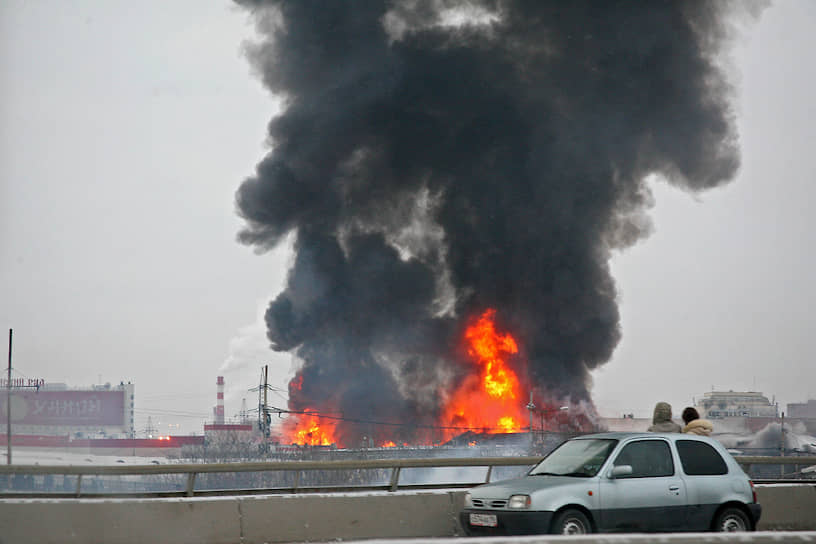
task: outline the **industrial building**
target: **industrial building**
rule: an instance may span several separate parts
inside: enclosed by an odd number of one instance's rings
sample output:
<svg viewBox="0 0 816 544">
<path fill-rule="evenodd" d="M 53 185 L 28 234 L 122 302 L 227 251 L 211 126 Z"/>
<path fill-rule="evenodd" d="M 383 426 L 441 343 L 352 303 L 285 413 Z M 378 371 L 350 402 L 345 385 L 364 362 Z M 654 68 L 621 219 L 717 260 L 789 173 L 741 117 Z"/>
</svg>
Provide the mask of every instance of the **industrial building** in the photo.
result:
<svg viewBox="0 0 816 544">
<path fill-rule="evenodd" d="M 11 436 L 11 446 L 19 451 L 34 452 L 38 451 L 83 453 L 92 455 L 159 456 L 167 457 L 180 455 L 183 447 L 203 444 L 204 436 L 166 436 L 154 438 L 136 438 L 134 424 L 134 384 L 121 382 L 117 386 L 109 383 L 84 387 L 70 387 L 63 383 L 49 383 L 37 379 L 35 384 L 14 380 L 9 384 L 3 382 L 0 392 L 0 443 L 6 456 L 10 450 L 8 440 Z M 11 434 L 7 428 L 8 414 L 6 392 L 10 392 Z"/>
<path fill-rule="evenodd" d="M 35 387 L 21 386 L 7 388 L 11 395 L 11 423 L 13 434 L 45 436 L 68 436 L 73 438 L 106 437 L 134 438 L 134 384 L 121 382 L 117 385 L 105 384 L 86 387 L 70 388 L 65 383 L 48 383 L 44 381 Z M 0 433 L 6 434 L 7 416 L 7 402 L 1 402 L 0 407 Z"/>
<path fill-rule="evenodd" d="M 816 400 L 811 399 L 804 403 L 791 403 L 787 404 L 787 416 L 790 418 L 809 418 L 816 419 Z"/>
</svg>

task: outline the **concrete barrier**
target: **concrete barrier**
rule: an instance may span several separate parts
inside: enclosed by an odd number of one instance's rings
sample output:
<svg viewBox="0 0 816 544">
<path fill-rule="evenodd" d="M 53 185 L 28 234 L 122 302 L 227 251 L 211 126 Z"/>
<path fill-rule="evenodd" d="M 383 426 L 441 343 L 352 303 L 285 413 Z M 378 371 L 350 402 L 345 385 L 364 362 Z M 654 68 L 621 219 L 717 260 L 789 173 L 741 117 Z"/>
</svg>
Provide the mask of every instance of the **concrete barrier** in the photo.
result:
<svg viewBox="0 0 816 544">
<path fill-rule="evenodd" d="M 87 499 L 33 499 L 23 500 L 5 499 L 0 502 L 0 544 L 44 543 L 131 544 L 152 542 L 161 543 L 211 543 L 238 544 L 240 534 L 240 518 L 237 501 L 233 498 L 204 500 L 162 499 L 129 499 L 123 500 Z"/>
<path fill-rule="evenodd" d="M 757 530 L 816 530 L 816 484 L 812 485 L 773 484 L 765 486 L 757 484 L 757 499 L 764 509 Z"/>
<path fill-rule="evenodd" d="M 462 505 L 464 490 L 434 491 L 224 497 L 218 498 L 126 499 L 0 499 L 0 544 L 53 543 L 71 543 L 140 544 L 146 542 L 160 542 L 164 544 L 252 544 L 365 539 L 434 538 L 463 536 L 456 517 Z M 799 530 L 816 531 L 816 486 L 773 485 L 756 487 L 764 512 L 758 530 Z M 758 533 L 743 542 L 785 542 L 784 533 L 766 533 L 778 537 L 773 541 Z M 669 538 L 674 542 L 699 542 L 704 540 L 681 540 L 691 535 L 661 535 L 659 539 Z M 589 539 L 571 539 L 570 543 L 603 542 L 606 537 L 594 536 Z M 795 533 L 800 541 L 816 541 L 816 533 Z M 551 537 L 537 537 L 529 542 L 547 542 Z M 500 544 L 502 539 L 490 539 L 491 544 Z M 469 539 L 468 543 L 476 544 L 480 539 Z M 706 535 L 714 539 L 722 535 Z"/>
<path fill-rule="evenodd" d="M 252 497 L 239 499 L 243 522 L 242 542 L 291 542 L 343 540 L 374 538 L 407 538 L 452 536 L 461 533 L 456 517 L 462 505 L 463 492 L 432 492 L 392 493 L 383 492 L 375 494 L 311 495 L 280 497 Z"/>
</svg>

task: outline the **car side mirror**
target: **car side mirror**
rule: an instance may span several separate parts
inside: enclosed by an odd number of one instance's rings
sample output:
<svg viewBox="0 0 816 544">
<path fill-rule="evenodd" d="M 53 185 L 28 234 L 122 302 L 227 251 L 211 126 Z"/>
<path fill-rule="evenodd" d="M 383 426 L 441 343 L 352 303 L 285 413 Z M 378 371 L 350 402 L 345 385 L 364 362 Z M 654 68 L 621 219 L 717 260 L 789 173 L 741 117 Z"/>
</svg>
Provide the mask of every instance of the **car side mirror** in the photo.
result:
<svg viewBox="0 0 816 544">
<path fill-rule="evenodd" d="M 618 478 L 624 476 L 630 475 L 633 473 L 633 469 L 631 465 L 619 465 L 612 468 L 609 473 L 609 477 L 613 479 Z"/>
</svg>

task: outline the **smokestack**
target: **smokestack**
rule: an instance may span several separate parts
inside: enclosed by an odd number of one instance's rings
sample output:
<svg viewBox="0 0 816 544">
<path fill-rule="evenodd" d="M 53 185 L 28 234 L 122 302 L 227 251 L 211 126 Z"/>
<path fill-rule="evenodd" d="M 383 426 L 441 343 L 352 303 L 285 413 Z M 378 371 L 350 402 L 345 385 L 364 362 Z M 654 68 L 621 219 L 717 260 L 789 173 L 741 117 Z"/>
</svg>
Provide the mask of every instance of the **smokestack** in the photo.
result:
<svg viewBox="0 0 816 544">
<path fill-rule="evenodd" d="M 223 425 L 225 420 L 224 415 L 224 377 L 218 375 L 216 385 L 217 383 L 217 401 L 216 406 L 214 412 L 215 412 L 214 423 L 218 425 Z"/>
<path fill-rule="evenodd" d="M 590 396 L 591 372 L 609 360 L 621 337 L 616 287 L 608 262 L 614 251 L 629 247 L 650 234 L 651 176 L 693 194 L 732 180 L 740 163 L 730 85 L 717 60 L 731 30 L 727 12 L 741 3 L 670 1 L 648 3 L 546 0 L 450 0 L 329 2 L 240 0 L 254 15 L 261 38 L 247 53 L 267 88 L 285 98 L 285 109 L 268 124 L 272 149 L 236 192 L 237 210 L 247 223 L 238 240 L 263 251 L 274 248 L 292 233 L 294 256 L 285 287 L 266 310 L 267 335 L 274 350 L 293 352 L 302 364 L 289 386 L 289 409 L 344 415 L 337 424 L 339 444 L 356 444 L 376 431 L 353 420 L 405 422 L 385 429 L 398 442 L 415 440 L 420 426 L 435 424 L 450 393 L 468 371 L 461 339 L 469 319 L 495 307 L 497 329 L 512 332 L 520 347 L 514 370 L 542 401 L 594 411 Z"/>
</svg>

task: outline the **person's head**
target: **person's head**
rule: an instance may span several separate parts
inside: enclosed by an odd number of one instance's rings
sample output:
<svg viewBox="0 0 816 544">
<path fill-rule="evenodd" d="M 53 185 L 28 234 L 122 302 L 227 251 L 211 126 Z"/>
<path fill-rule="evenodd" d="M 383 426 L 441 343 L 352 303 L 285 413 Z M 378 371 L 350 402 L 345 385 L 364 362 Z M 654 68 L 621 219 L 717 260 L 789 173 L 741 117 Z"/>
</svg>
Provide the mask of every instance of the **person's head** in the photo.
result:
<svg viewBox="0 0 816 544">
<path fill-rule="evenodd" d="M 682 413 L 682 417 L 683 421 L 687 424 L 694 420 L 699 419 L 699 414 L 694 407 L 686 407 Z"/>
<path fill-rule="evenodd" d="M 666 402 L 658 402 L 655 406 L 653 416 L 653 423 L 659 423 L 664 422 L 671 421 L 672 417 L 672 408 L 670 404 Z"/>
</svg>

